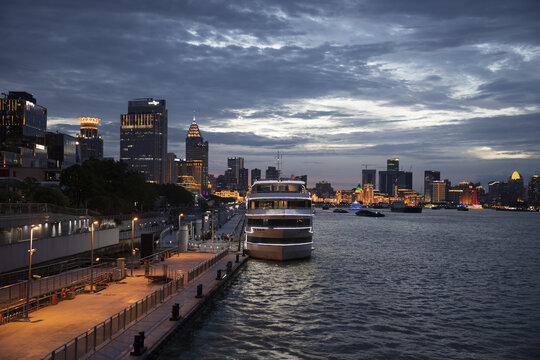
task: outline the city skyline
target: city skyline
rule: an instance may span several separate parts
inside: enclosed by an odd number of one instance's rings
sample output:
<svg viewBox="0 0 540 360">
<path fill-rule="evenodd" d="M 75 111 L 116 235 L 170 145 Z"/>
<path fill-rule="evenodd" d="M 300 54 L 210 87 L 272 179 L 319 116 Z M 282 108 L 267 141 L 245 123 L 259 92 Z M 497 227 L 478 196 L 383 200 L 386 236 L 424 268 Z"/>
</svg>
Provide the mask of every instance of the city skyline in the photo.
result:
<svg viewBox="0 0 540 360">
<path fill-rule="evenodd" d="M 79 130 L 78 116 L 95 116 L 103 119 L 98 130 L 104 139 L 104 156 L 119 159 L 119 120 L 127 101 L 142 97 L 166 99 L 169 112 L 168 151 L 184 157 L 184 140 L 194 109 L 206 140 L 210 143 L 209 173 L 222 174 L 229 156 L 244 157 L 247 169 L 275 166 L 274 156 L 278 150 L 283 151 L 283 175 L 309 174 L 310 186 L 325 179 L 338 188 L 351 188 L 360 182 L 364 163 L 382 171 L 388 158 L 399 157 L 404 171 L 414 171 L 414 189 L 422 192 L 424 170 L 441 170 L 441 176 L 455 183 L 462 181 L 482 182 L 505 179 L 516 169 L 527 179 L 540 171 L 540 145 L 537 139 L 540 129 L 540 23 L 540 6 L 535 2 L 457 2 L 438 4 L 424 1 L 343 3 L 305 2 L 220 2 L 145 6 L 145 2 L 74 4 L 29 2 L 23 4 L 7 3 L 0 17 L 0 30 L 6 42 L 0 58 L 0 90 L 5 91 L 28 91 L 48 110 L 48 131 L 60 131 L 74 136 Z"/>
</svg>

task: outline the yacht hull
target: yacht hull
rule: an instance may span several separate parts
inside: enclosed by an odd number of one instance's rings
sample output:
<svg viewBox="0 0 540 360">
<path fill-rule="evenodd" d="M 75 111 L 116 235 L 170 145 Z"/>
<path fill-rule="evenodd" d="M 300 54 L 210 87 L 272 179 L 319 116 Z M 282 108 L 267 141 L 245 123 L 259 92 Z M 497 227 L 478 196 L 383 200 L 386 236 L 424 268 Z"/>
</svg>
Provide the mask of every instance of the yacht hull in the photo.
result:
<svg viewBox="0 0 540 360">
<path fill-rule="evenodd" d="M 311 256 L 313 242 L 298 244 L 271 244 L 251 243 L 248 239 L 247 246 L 249 256 L 258 259 L 275 260 L 280 261 L 307 258 Z"/>
</svg>

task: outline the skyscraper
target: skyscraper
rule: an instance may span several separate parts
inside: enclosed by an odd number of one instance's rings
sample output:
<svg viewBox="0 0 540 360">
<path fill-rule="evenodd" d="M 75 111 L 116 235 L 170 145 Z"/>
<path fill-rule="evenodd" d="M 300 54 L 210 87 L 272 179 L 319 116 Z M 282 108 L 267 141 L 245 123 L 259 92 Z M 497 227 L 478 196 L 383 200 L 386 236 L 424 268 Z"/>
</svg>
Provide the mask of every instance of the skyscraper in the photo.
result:
<svg viewBox="0 0 540 360">
<path fill-rule="evenodd" d="M 532 202 L 537 201 L 535 202 L 540 201 L 540 176 L 536 174 L 534 175 L 533 175 L 529 181 L 528 188 L 528 201 Z"/>
<path fill-rule="evenodd" d="M 186 160 L 199 160 L 202 162 L 201 187 L 201 192 L 206 195 L 208 192 L 208 152 L 209 148 L 208 146 L 208 142 L 204 140 L 201 134 L 194 114 L 194 116 L 186 137 Z"/>
<path fill-rule="evenodd" d="M 249 178 L 248 180 L 249 173 L 248 169 L 241 167 L 243 168 L 239 169 L 238 188 L 242 193 L 246 192 L 249 188 Z"/>
<path fill-rule="evenodd" d="M 440 181 L 440 171 L 436 170 L 425 170 L 424 177 L 424 198 L 426 203 L 432 202 L 432 193 L 433 187 L 429 184 L 435 181 Z"/>
<path fill-rule="evenodd" d="M 138 99 L 128 102 L 128 114 L 121 114 L 120 135 L 120 159 L 127 164 L 129 169 L 140 173 L 147 182 L 163 183 L 164 177 L 164 161 L 167 151 L 167 128 L 168 118 L 165 100 L 155 100 L 151 98 L 145 98 L 143 99 Z"/>
<path fill-rule="evenodd" d="M 278 180 L 280 177 L 280 172 L 276 167 L 270 166 L 269 166 L 266 171 L 265 176 L 267 180 Z"/>
<path fill-rule="evenodd" d="M 395 171 L 395 172 L 399 171 L 399 158 L 392 158 L 387 160 L 387 171 Z"/>
<path fill-rule="evenodd" d="M 370 184 L 374 186 L 375 188 L 376 182 L 376 170 L 374 169 L 363 169 L 362 172 L 362 186 L 365 187 L 365 185 Z"/>
<path fill-rule="evenodd" d="M 257 168 L 255 168 L 251 170 L 251 184 L 252 184 L 256 181 L 261 179 L 261 170 Z"/>
<path fill-rule="evenodd" d="M 37 144 L 44 146 L 47 126 L 47 109 L 37 104 L 36 100 L 33 95 L 26 92 L 14 92 L 10 91 L 5 98 L 0 99 L 0 146 L 2 150 L 14 150 L 19 147 L 33 148 Z"/>
<path fill-rule="evenodd" d="M 232 175 L 234 179 L 234 184 L 238 184 L 239 183 L 240 173 L 240 169 L 244 168 L 244 158 L 242 157 L 229 157 L 227 160 L 227 168 L 231 170 L 232 171 Z"/>
<path fill-rule="evenodd" d="M 81 163 L 92 158 L 103 160 L 103 141 L 101 137 L 98 133 L 98 125 L 101 120 L 100 118 L 84 117 L 79 117 L 80 125 L 80 133 L 76 136 L 79 144 L 80 150 Z"/>
</svg>

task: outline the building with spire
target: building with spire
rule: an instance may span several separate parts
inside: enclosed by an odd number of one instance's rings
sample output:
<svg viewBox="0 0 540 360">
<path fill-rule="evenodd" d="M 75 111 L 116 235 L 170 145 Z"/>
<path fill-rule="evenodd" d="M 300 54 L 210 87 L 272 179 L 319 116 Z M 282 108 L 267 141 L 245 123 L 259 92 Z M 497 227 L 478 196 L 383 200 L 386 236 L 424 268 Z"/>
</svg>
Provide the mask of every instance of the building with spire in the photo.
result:
<svg viewBox="0 0 540 360">
<path fill-rule="evenodd" d="M 81 125 L 80 132 L 77 136 L 77 140 L 79 144 L 80 154 L 80 164 L 91 158 L 102 160 L 103 158 L 103 141 L 101 135 L 98 134 L 98 125 L 101 120 L 100 118 L 88 117 L 79 117 L 78 119 Z"/>
<path fill-rule="evenodd" d="M 191 161 L 198 160 L 202 162 L 201 174 L 200 178 L 201 184 L 201 192 L 203 195 L 207 195 L 209 191 L 208 182 L 208 142 L 203 139 L 196 121 L 195 113 L 192 122 L 188 130 L 186 138 L 186 161 Z"/>
<path fill-rule="evenodd" d="M 156 183 L 163 183 L 165 176 L 165 169 L 164 162 L 167 152 L 168 115 L 165 100 L 155 100 L 151 98 L 145 98 L 143 99 L 138 99 L 128 102 L 128 114 L 121 114 L 120 137 L 120 160 L 127 164 L 129 169 L 140 173 L 146 181 Z"/>
</svg>

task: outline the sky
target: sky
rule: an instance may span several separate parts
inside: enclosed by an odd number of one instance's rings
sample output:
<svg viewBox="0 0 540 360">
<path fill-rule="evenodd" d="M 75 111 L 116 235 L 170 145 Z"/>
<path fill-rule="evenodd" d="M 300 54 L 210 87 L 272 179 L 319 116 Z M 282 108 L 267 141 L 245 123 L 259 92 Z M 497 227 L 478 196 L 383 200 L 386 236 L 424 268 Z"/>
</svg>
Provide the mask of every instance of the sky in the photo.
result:
<svg viewBox="0 0 540 360">
<path fill-rule="evenodd" d="M 92 1 L 5 1 L 0 12 L 0 91 L 29 91 L 48 112 L 48 130 L 75 135 L 79 130 L 78 116 L 102 117 L 99 130 L 104 139 L 104 156 L 119 158 L 120 114 L 126 113 L 128 101 L 137 98 L 166 99 L 168 111 L 168 151 L 185 157 L 185 137 L 195 111 L 202 136 L 210 142 L 209 169 L 216 175 L 225 172 L 227 156 L 244 156 L 247 169 L 275 166 L 277 150 L 281 151 L 283 175 L 307 174 L 309 187 L 324 179 L 337 188 L 351 188 L 361 181 L 362 168 L 385 169 L 387 158 L 399 157 L 402 169 L 414 172 L 414 189 L 423 192 L 423 170 L 440 170 L 443 180 L 480 182 L 486 187 L 491 180 L 505 180 L 517 169 L 527 182 L 531 175 L 540 171 L 540 2 L 536 0 L 443 1 L 429 0 L 256 1 L 142 1 L 138 0 Z"/>
</svg>

